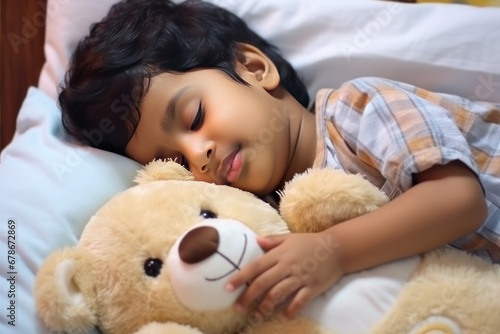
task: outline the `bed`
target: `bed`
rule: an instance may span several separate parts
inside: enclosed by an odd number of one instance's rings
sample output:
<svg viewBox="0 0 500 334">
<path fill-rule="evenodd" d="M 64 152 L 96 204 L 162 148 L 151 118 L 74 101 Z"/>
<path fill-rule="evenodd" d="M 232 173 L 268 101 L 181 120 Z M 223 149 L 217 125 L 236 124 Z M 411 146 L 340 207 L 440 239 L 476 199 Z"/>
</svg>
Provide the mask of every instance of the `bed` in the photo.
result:
<svg viewBox="0 0 500 334">
<path fill-rule="evenodd" d="M 31 289 L 38 266 L 51 251 L 76 243 L 86 221 L 110 197 L 132 185 L 132 179 L 140 165 L 129 159 L 74 143 L 61 129 L 59 112 L 56 101 L 58 84 L 63 76 L 69 58 L 76 43 L 88 30 L 89 24 L 103 17 L 114 0 L 71 1 L 48 0 L 46 11 L 47 24 L 38 26 L 39 32 L 33 36 L 33 45 L 40 45 L 30 50 L 33 65 L 26 79 L 29 89 L 21 83 L 12 95 L 12 100 L 2 108 L 2 150 L 0 158 L 0 227 L 2 258 L 0 262 L 2 319 L 0 323 L 0 333 L 48 333 L 35 314 Z M 500 8 L 480 8 L 461 5 L 439 4 L 414 4 L 369 0 L 277 0 L 273 1 L 251 0 L 209 0 L 233 11 L 242 17 L 260 34 L 279 47 L 286 58 L 290 60 L 304 80 L 312 97 L 321 87 L 336 87 L 344 81 L 361 76 L 380 76 L 407 82 L 429 89 L 479 99 L 500 102 Z M 29 14 L 18 16 L 34 20 L 44 2 L 39 1 Z M 13 69 L 2 80 L 3 85 L 17 80 Z M 9 145 L 10 133 L 15 135 Z M 44 58 L 44 66 L 37 74 Z"/>
</svg>

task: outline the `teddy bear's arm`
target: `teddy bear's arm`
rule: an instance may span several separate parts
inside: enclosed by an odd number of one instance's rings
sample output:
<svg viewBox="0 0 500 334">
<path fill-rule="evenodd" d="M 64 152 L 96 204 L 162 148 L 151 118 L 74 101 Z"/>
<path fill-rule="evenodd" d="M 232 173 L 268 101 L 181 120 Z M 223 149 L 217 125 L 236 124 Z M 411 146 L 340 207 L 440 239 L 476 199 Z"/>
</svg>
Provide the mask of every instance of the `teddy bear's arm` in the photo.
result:
<svg viewBox="0 0 500 334">
<path fill-rule="evenodd" d="M 170 322 L 168 323 L 163 323 L 153 322 L 140 327 L 142 328 L 133 334 L 204 334 L 204 333 L 193 327 Z"/>
<path fill-rule="evenodd" d="M 287 182 L 284 189 L 281 193 L 280 212 L 292 232 L 317 232 L 325 230 L 334 225 L 372 211 L 387 203 L 388 199 L 385 194 L 360 175 L 347 173 L 341 170 L 336 170 L 328 168 L 320 169 L 312 168 L 301 174 L 297 174 L 291 181 Z"/>
</svg>

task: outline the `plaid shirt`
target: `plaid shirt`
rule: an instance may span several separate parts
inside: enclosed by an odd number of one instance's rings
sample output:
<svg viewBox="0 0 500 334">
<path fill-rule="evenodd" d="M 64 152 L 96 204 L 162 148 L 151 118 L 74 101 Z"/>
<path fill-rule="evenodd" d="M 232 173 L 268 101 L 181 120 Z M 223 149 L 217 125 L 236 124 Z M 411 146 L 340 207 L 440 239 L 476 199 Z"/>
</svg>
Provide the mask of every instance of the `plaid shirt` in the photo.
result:
<svg viewBox="0 0 500 334">
<path fill-rule="evenodd" d="M 383 191 L 392 199 L 409 189 L 412 185 L 412 174 L 420 172 L 438 164 L 445 164 L 455 160 L 461 161 L 477 174 L 484 190 L 488 209 L 488 217 L 482 226 L 474 233 L 452 243 L 456 247 L 467 250 L 500 263 L 500 105 L 484 102 L 472 101 L 452 95 L 434 93 L 406 84 L 378 78 L 360 78 L 345 83 L 338 90 L 324 89 L 318 93 L 316 101 L 316 115 L 318 143 L 314 167 L 326 167 L 339 168 L 351 173 L 360 173 Z"/>
</svg>

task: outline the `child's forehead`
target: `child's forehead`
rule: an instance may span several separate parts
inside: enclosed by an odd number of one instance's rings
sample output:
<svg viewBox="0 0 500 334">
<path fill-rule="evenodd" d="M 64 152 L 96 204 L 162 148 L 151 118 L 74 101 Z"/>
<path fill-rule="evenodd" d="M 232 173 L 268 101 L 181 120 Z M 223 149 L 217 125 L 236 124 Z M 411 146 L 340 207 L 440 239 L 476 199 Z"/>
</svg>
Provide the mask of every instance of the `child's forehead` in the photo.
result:
<svg viewBox="0 0 500 334">
<path fill-rule="evenodd" d="M 226 73 L 217 69 L 204 68 L 202 69 L 195 69 L 184 72 L 163 72 L 151 78 L 148 84 L 144 97 L 146 98 L 150 95 L 159 93 L 164 96 L 168 96 L 169 98 L 178 100 L 182 97 L 187 96 L 202 89 L 209 90 L 216 88 L 216 85 L 224 81 L 226 85 L 228 84 L 239 84 Z"/>
<path fill-rule="evenodd" d="M 194 80 L 199 80 L 205 78 L 213 78 L 217 76 L 226 75 L 225 72 L 215 68 L 196 68 L 181 72 L 166 71 L 159 73 L 151 77 L 150 82 L 153 83 L 155 82 L 160 83 L 181 83 Z"/>
</svg>

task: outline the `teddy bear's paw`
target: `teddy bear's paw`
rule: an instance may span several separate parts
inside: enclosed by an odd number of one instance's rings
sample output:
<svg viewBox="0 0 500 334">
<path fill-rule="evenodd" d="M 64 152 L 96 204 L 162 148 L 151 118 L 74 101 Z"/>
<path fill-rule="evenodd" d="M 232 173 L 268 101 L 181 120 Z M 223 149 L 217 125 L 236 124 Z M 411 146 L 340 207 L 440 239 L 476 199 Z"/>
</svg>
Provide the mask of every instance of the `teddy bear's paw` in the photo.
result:
<svg viewBox="0 0 500 334">
<path fill-rule="evenodd" d="M 280 195 L 281 199 L 279 209 L 282 216 L 292 232 L 317 232 L 325 230 L 331 226 L 375 210 L 387 203 L 388 199 L 386 195 L 362 176 L 358 174 L 349 174 L 343 171 L 329 168 L 312 168 L 303 173 L 295 175 L 293 179 L 285 184 L 284 188 Z"/>
<path fill-rule="evenodd" d="M 458 324 L 454 321 L 446 317 L 442 316 L 432 316 L 420 322 L 416 325 L 413 328 L 408 334 L 462 334 L 463 332 Z"/>
<path fill-rule="evenodd" d="M 197 329 L 190 326 L 173 323 L 162 323 L 154 322 L 145 325 L 138 331 L 133 334 L 204 334 Z"/>
</svg>

